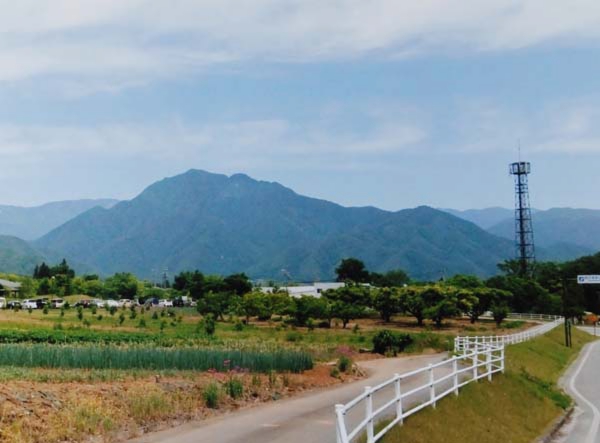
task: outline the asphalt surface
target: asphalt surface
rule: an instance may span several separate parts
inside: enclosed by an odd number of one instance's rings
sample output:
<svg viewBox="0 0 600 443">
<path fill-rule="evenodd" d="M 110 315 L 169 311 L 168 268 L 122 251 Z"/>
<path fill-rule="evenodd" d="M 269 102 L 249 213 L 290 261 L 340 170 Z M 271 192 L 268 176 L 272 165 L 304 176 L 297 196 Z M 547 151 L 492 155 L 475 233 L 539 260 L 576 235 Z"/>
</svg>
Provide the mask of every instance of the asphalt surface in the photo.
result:
<svg viewBox="0 0 600 443">
<path fill-rule="evenodd" d="M 399 358 L 374 360 L 360 363 L 361 368 L 367 371 L 368 376 L 362 380 L 332 388 L 304 394 L 299 396 L 244 409 L 204 421 L 189 423 L 185 425 L 151 434 L 132 440 L 131 443 L 192 443 L 207 442 L 230 443 L 335 443 L 334 404 L 346 403 L 361 393 L 366 386 L 375 386 L 392 377 L 396 373 L 405 373 L 446 359 L 446 353 L 430 355 Z M 424 378 L 414 379 L 405 387 L 408 389 L 424 382 Z M 385 400 L 392 392 L 382 394 L 381 402 Z M 356 421 L 364 411 L 357 411 Z M 414 402 L 423 400 L 415 397 Z M 353 417 L 348 418 L 353 421 Z"/>
<path fill-rule="evenodd" d="M 587 345 L 582 351 L 578 359 L 570 368 L 562 379 L 561 384 L 566 391 L 575 399 L 577 404 L 572 419 L 561 430 L 560 434 L 554 441 L 558 443 L 600 443 L 600 342 L 594 342 Z M 594 329 L 586 327 L 581 329 L 593 335 Z M 596 331 L 600 337 L 600 328 Z"/>
</svg>

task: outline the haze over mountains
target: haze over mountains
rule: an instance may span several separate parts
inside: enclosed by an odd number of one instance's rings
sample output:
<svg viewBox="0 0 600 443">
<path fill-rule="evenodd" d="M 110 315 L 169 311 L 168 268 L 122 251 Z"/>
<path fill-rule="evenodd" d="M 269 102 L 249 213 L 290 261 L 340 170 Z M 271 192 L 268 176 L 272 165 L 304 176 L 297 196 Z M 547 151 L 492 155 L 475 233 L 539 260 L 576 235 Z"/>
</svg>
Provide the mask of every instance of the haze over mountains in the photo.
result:
<svg viewBox="0 0 600 443">
<path fill-rule="evenodd" d="M 98 206 L 108 208 L 117 203 L 117 200 L 111 199 L 85 199 L 81 200 L 74 200 L 54 202 L 48 203 L 40 206 L 30 207 L 25 207 L 5 205 L 0 205 L 0 235 L 5 235 L 18 237 L 25 240 L 33 240 L 38 238 L 76 216 L 94 207 Z"/>
<path fill-rule="evenodd" d="M 182 270 L 199 269 L 207 273 L 225 274 L 245 271 L 251 278 L 280 279 L 285 268 L 295 280 L 328 280 L 334 276 L 334 269 L 342 258 L 352 256 L 362 259 L 371 270 L 381 272 L 396 268 L 406 269 L 413 278 L 434 280 L 446 275 L 466 273 L 488 276 L 497 272 L 496 264 L 513 256 L 513 210 L 502 208 L 463 211 L 439 210 L 425 206 L 393 212 L 370 207 L 344 207 L 328 201 L 302 196 L 277 183 L 255 180 L 243 174 L 228 176 L 197 170 L 191 170 L 183 174 L 156 182 L 131 201 L 91 200 L 53 203 L 35 208 L 0 207 L 0 271 L 27 273 L 42 260 L 58 261 L 63 256 L 79 270 L 107 275 L 116 272 L 133 272 L 141 277 L 152 278 L 166 269 L 172 274 Z M 543 260 L 566 260 L 600 250 L 600 210 L 554 209 L 535 212 L 534 219 L 538 257 Z M 14 234 L 30 239 L 49 229 L 42 237 L 30 243 L 17 238 Z"/>
<path fill-rule="evenodd" d="M 533 210 L 533 220 L 534 236 L 539 258 L 543 260 L 565 260 L 597 252 L 600 248 L 600 210 L 567 208 L 553 208 L 546 210 Z M 514 211 L 510 209 L 497 208 L 476 209 L 462 211 L 443 209 L 449 213 L 473 222 L 493 234 L 508 239 L 514 239 Z"/>
</svg>

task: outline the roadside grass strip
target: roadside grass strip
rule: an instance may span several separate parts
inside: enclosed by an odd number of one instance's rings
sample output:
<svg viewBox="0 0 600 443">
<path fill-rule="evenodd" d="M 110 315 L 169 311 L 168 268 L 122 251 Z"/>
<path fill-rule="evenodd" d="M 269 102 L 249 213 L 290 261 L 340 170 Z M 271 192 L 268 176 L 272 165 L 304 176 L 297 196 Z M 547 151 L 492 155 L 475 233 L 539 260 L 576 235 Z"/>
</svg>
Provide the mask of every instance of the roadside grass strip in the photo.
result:
<svg viewBox="0 0 600 443">
<path fill-rule="evenodd" d="M 592 342 L 595 338 L 580 330 L 573 329 L 573 348 L 564 347 L 564 332 L 562 328 L 557 328 L 532 340 L 506 347 L 506 374 L 494 378 L 492 382 L 482 381 L 465 386 L 457 397 L 449 396 L 438 402 L 436 409 L 428 408 L 406 419 L 404 425 L 394 427 L 380 440 L 386 443 L 452 443 L 456 442 L 467 443 L 505 442 L 516 443 L 529 443 L 541 434 L 561 412 L 571 405 L 572 400 L 557 387 L 558 379 L 586 343 Z M 383 428 L 386 423 L 380 423 L 378 427 Z"/>
</svg>

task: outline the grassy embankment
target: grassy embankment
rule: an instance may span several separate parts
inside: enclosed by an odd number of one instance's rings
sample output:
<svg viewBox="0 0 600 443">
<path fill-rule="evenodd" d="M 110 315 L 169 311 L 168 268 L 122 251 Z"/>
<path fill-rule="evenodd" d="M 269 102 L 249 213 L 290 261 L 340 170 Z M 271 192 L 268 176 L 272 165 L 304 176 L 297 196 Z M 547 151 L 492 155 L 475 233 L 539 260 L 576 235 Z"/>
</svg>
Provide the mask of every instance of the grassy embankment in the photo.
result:
<svg viewBox="0 0 600 443">
<path fill-rule="evenodd" d="M 407 419 L 404 426 L 396 427 L 382 440 L 386 443 L 410 442 L 415 443 L 481 443 L 492 442 L 529 443 L 542 433 L 561 412 L 570 406 L 572 400 L 557 388 L 557 381 L 585 344 L 593 340 L 592 336 L 573 329 L 573 349 L 564 348 L 564 331 L 560 327 L 533 341 L 507 347 L 507 365 L 505 374 L 494 378 L 493 382 L 482 381 L 467 385 L 458 397 L 449 396 L 439 402 L 436 409 L 429 408 Z"/>
</svg>

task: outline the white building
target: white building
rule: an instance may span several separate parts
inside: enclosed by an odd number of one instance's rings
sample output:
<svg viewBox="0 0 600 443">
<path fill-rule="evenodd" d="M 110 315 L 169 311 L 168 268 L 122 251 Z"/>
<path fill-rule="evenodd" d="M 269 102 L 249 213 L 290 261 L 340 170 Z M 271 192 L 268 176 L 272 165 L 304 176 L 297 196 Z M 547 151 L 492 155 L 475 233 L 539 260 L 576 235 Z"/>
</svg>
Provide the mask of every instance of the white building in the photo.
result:
<svg viewBox="0 0 600 443">
<path fill-rule="evenodd" d="M 277 289 L 287 291 L 290 296 L 295 297 L 300 297 L 304 295 L 313 296 L 319 298 L 324 291 L 332 289 L 337 289 L 345 286 L 344 282 L 316 282 L 311 285 L 287 286 L 283 286 Z M 271 293 L 276 288 L 272 287 L 260 287 L 261 291 L 264 293 Z"/>
</svg>

